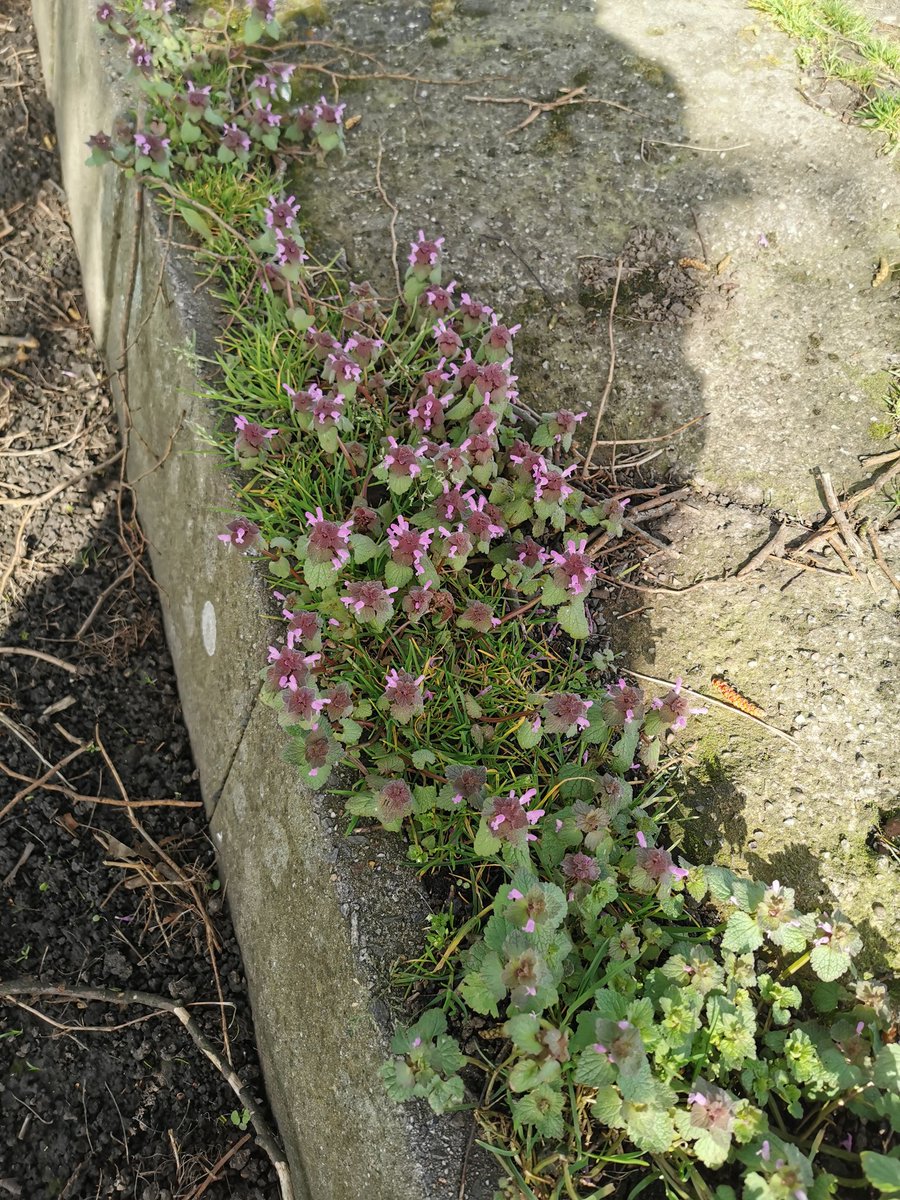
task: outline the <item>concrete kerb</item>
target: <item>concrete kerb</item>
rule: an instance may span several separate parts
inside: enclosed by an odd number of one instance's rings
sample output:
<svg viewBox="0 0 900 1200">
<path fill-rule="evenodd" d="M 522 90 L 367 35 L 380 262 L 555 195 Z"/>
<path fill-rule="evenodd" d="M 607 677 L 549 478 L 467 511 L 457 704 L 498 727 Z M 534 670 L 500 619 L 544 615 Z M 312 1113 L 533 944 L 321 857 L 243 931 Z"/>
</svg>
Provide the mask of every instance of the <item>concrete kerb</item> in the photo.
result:
<svg viewBox="0 0 900 1200">
<path fill-rule="evenodd" d="M 229 508 L 228 482 L 217 457 L 204 451 L 202 432 L 211 425 L 198 364 L 211 348 L 212 313 L 198 293 L 189 262 L 167 246 L 166 222 L 151 203 L 136 204 L 135 187 L 114 171 L 86 168 L 85 141 L 120 112 L 124 96 L 117 59 L 99 37 L 92 0 L 33 0 L 33 11 L 48 92 L 55 109 L 63 170 L 92 327 L 112 369 L 128 345 L 127 411 L 119 394 L 120 417 L 130 424 L 128 468 L 150 550 L 187 725 L 246 970 L 268 1095 L 288 1153 L 298 1200 L 395 1200 L 399 1197 L 456 1200 L 469 1131 L 466 1118 L 435 1118 L 425 1106 L 397 1107 L 388 1100 L 377 1077 L 393 1018 L 387 977 L 391 963 L 420 944 L 428 906 L 395 838 L 372 842 L 342 837 L 339 803 L 302 791 L 294 769 L 280 760 L 281 735 L 271 711 L 258 702 L 258 675 L 266 639 L 266 593 L 250 567 L 211 536 L 215 510 Z M 496 1168 L 477 1148 L 468 1161 L 465 1195 L 475 1200 L 492 1195 Z"/>
</svg>

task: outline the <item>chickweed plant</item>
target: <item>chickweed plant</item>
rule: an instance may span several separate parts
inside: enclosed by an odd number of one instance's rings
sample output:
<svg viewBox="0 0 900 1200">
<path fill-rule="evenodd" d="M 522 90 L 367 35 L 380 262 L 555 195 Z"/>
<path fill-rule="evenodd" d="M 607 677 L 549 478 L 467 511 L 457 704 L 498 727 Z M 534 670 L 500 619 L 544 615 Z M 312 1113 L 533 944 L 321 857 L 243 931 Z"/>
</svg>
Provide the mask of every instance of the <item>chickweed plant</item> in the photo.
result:
<svg viewBox="0 0 900 1200">
<path fill-rule="evenodd" d="M 142 97 L 134 112 L 91 139 L 91 159 L 137 174 L 192 227 L 222 318 L 214 399 L 222 420 L 214 440 L 238 478 L 221 541 L 259 563 L 278 605 L 261 694 L 285 732 L 285 754 L 307 786 L 344 797 L 349 824 L 404 832 L 416 870 L 441 873 L 468 902 L 436 914 L 419 956 L 398 968 L 397 979 L 420 997 L 418 1021 L 396 1032 L 382 1082 L 396 1100 L 424 1099 L 438 1112 L 467 1106 L 507 1178 L 497 1195 L 543 1200 L 636 1197 L 649 1187 L 680 1200 L 820 1200 L 833 1195 L 899 1195 L 900 1061 L 896 1012 L 885 986 L 856 972 L 860 938 L 842 915 L 799 912 L 791 889 L 685 861 L 673 841 L 666 748 L 696 711 L 679 685 L 654 698 L 610 670 L 610 654 L 594 648 L 591 598 L 620 536 L 628 498 L 583 487 L 571 446 L 585 414 L 566 409 L 538 418 L 516 390 L 513 327 L 443 274 L 443 239 L 420 231 L 411 244 L 402 296 L 389 299 L 308 254 L 298 191 L 283 185 L 289 159 L 344 151 L 341 103 L 299 103 L 304 64 L 278 63 L 274 2 L 259 0 L 189 28 L 160 0 L 102 6 L 97 16 L 125 42 Z"/>
</svg>

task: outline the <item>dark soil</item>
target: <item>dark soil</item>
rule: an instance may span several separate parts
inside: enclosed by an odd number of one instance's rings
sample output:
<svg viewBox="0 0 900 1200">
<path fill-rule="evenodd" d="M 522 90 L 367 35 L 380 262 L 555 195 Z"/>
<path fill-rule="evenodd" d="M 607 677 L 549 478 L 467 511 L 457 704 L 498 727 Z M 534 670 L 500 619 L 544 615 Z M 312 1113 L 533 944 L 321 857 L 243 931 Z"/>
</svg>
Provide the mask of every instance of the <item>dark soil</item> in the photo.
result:
<svg viewBox="0 0 900 1200">
<path fill-rule="evenodd" d="M 185 1004 L 222 1055 L 224 1011 L 234 1068 L 255 1097 L 262 1090 L 240 955 L 221 893 L 156 597 L 128 489 L 120 485 L 119 463 L 97 470 L 120 446 L 102 363 L 92 344 L 54 151 L 53 117 L 46 103 L 27 0 L 3 0 L 0 12 L 0 636 L 0 997 L 10 979 L 101 989 L 137 989 Z M 142 1200 L 234 1197 L 267 1200 L 279 1193 L 267 1157 L 231 1117 L 241 1103 L 173 1016 L 132 1005 L 70 1002 L 20 995 L 21 1004 L 0 1000 L 0 1195 L 71 1200 L 123 1195 Z M 180 799 L 191 807 L 142 807 L 132 812 L 72 796 L 122 798 L 111 763 L 128 798 Z M 93 471 L 52 499 L 32 502 L 60 482 Z M 23 650 L 49 654 L 70 668 L 27 655 Z M 81 749 L 57 775 L 47 768 Z M 15 337 L 37 339 L 37 349 L 9 343 Z M 27 784 L 43 774 L 58 790 Z M 78 633 L 108 588 L 89 625 Z"/>
</svg>

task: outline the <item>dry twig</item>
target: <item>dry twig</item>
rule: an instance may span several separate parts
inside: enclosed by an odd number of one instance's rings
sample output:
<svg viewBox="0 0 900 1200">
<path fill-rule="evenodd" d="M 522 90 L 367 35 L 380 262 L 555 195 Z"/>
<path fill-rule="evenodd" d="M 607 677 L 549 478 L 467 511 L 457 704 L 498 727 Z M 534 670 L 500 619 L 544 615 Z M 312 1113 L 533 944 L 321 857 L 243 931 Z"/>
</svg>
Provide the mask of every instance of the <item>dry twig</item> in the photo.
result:
<svg viewBox="0 0 900 1200">
<path fill-rule="evenodd" d="M 0 646 L 0 655 L 21 655 L 35 658 L 55 666 L 72 674 L 78 674 L 77 667 L 45 652 L 23 647 L 16 647 Z"/>
<path fill-rule="evenodd" d="M 64 985 L 49 985 L 25 979 L 0 980 L 0 996 L 20 1007 L 24 1007 L 18 996 L 36 997 L 43 996 L 77 1002 L 95 1002 L 143 1006 L 175 1016 L 200 1050 L 220 1073 L 250 1116 L 259 1144 L 267 1154 L 279 1180 L 281 1200 L 294 1200 L 288 1164 L 275 1136 L 251 1094 L 231 1067 L 222 1060 L 186 1008 L 162 997 L 139 991 L 120 991 Z M 59 1024 L 37 1010 L 29 1007 L 30 1012 L 53 1025 Z M 108 1032 L 110 1027 L 74 1027 L 89 1032 L 97 1031 Z"/>
<path fill-rule="evenodd" d="M 597 445 L 597 436 L 612 387 L 614 375 L 616 358 L 616 351 L 614 331 L 614 317 L 623 268 L 623 261 L 621 257 L 617 260 L 617 271 L 611 299 L 608 323 L 608 332 L 610 351 L 610 360 L 607 381 L 599 402 L 592 433 L 591 441 L 583 465 L 581 475 L 583 479 L 587 478 L 592 458 Z"/>
</svg>

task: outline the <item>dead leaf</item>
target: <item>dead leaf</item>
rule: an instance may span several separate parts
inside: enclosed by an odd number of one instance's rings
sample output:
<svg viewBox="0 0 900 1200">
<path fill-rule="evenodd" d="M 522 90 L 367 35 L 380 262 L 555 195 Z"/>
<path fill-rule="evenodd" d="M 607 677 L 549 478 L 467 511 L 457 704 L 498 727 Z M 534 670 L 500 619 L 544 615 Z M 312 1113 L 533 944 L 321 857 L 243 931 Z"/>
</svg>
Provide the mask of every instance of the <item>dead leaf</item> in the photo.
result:
<svg viewBox="0 0 900 1200">
<path fill-rule="evenodd" d="M 716 265 L 716 274 L 719 275 L 723 274 L 728 268 L 731 265 L 733 256 L 729 253 L 722 258 Z"/>
<path fill-rule="evenodd" d="M 687 269 L 691 269 L 707 273 L 710 269 L 707 263 L 702 260 L 689 257 L 678 259 L 678 265 L 683 268 Z"/>
<path fill-rule="evenodd" d="M 362 114 L 354 114 L 347 119 L 344 123 L 344 128 L 349 131 L 362 121 Z"/>
<path fill-rule="evenodd" d="M 887 282 L 891 274 L 891 265 L 883 255 L 879 260 L 877 268 L 871 283 L 872 288 L 876 288 Z"/>
</svg>

